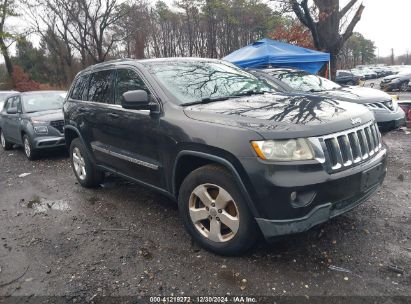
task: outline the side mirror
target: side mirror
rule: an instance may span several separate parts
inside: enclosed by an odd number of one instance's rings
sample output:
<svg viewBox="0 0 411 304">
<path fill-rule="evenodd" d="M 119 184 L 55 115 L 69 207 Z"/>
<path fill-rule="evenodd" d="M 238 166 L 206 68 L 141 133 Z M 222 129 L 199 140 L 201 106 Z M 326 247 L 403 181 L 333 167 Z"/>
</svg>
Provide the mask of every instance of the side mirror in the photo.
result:
<svg viewBox="0 0 411 304">
<path fill-rule="evenodd" d="M 6 110 L 7 114 L 17 114 L 18 112 L 16 107 L 13 107 Z"/>
<path fill-rule="evenodd" d="M 145 110 L 152 110 L 157 109 L 157 104 L 150 103 L 150 101 L 147 92 L 143 90 L 132 90 L 134 91 L 129 91 L 125 92 L 122 96 L 122 104 L 121 102 L 122 107 L 126 109 Z"/>
</svg>

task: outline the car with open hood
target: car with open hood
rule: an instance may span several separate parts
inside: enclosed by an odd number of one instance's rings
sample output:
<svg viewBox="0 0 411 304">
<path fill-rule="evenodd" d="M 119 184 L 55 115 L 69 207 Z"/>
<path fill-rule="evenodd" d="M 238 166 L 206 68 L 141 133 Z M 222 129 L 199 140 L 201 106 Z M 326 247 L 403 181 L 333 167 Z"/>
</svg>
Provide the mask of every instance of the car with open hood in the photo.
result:
<svg viewBox="0 0 411 304">
<path fill-rule="evenodd" d="M 373 115 L 366 107 L 325 97 L 291 93 L 278 93 L 272 85 L 229 63 L 220 60 L 193 58 L 169 58 L 167 59 L 121 60 L 98 64 L 81 71 L 74 80 L 63 107 L 65 124 L 64 131 L 74 175 L 82 187 L 95 187 L 104 181 L 104 172 L 110 172 L 159 192 L 177 202 L 181 219 L 190 235 L 204 248 L 220 254 L 237 255 L 251 248 L 261 233 L 269 240 L 282 235 L 302 232 L 318 224 L 351 210 L 375 193 L 385 176 L 387 151 L 383 144 Z M 169 230 L 167 217 L 175 214 L 164 214 L 164 231 Z"/>
<path fill-rule="evenodd" d="M 65 141 L 63 131 L 64 122 L 62 110 L 63 102 L 67 93 L 63 91 L 34 91 L 32 92 L 17 93 L 8 97 L 5 102 L 3 110 L 0 113 L 0 135 L 2 148 L 6 150 L 12 149 L 13 145 L 18 145 L 23 146 L 26 157 L 31 160 L 38 158 L 44 150 L 54 148 L 65 147 Z"/>
<path fill-rule="evenodd" d="M 399 128 L 405 124 L 404 112 L 400 109 L 396 100 L 386 93 L 375 89 L 356 86 L 342 86 L 328 79 L 315 75 L 309 73 L 305 71 L 288 68 L 270 68 L 268 69 L 254 69 L 248 71 L 259 77 L 270 81 L 277 86 L 278 90 L 285 92 L 303 92 L 307 94 L 312 94 L 329 98 L 333 98 L 337 100 L 361 104 L 369 108 L 374 114 L 379 127 L 381 131 L 388 131 Z"/>
</svg>

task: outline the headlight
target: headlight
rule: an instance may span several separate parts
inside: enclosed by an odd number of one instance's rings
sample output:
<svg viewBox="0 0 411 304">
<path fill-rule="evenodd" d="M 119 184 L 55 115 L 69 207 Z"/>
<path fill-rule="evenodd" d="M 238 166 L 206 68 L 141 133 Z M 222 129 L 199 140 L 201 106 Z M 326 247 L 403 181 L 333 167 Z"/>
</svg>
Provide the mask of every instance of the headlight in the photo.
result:
<svg viewBox="0 0 411 304">
<path fill-rule="evenodd" d="M 279 140 L 257 141 L 252 141 L 251 143 L 254 150 L 260 158 L 264 160 L 285 161 L 308 160 L 314 159 L 314 154 L 310 144 L 306 139 L 291 139 L 287 140 Z"/>
<path fill-rule="evenodd" d="M 34 126 L 34 130 L 36 134 L 47 134 L 48 132 L 48 130 L 47 126 Z"/>
<path fill-rule="evenodd" d="M 398 103 L 397 99 L 392 99 L 393 109 L 393 110 L 397 110 L 398 108 Z"/>
<path fill-rule="evenodd" d="M 31 122 L 34 124 L 49 124 L 47 123 L 49 122 L 40 120 L 32 119 L 31 119 Z"/>
</svg>

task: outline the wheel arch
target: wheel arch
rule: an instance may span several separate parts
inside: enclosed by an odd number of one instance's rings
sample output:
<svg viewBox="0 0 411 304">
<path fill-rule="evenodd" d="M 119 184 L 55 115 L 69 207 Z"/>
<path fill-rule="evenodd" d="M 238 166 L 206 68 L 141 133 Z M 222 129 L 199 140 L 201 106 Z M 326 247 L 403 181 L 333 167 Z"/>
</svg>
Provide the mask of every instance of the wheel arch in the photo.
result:
<svg viewBox="0 0 411 304">
<path fill-rule="evenodd" d="M 66 125 L 64 128 L 64 135 L 67 149 L 69 150 L 71 144 L 74 139 L 79 138 L 80 140 L 86 148 L 87 153 L 90 159 L 94 162 L 95 162 L 93 155 L 89 149 L 88 150 L 89 145 L 87 145 L 84 139 L 79 131 L 76 127 L 70 125 Z"/>
<path fill-rule="evenodd" d="M 178 153 L 173 167 L 172 180 L 172 187 L 173 195 L 177 200 L 179 189 L 184 179 L 189 173 L 198 168 L 208 164 L 216 164 L 220 165 L 229 171 L 233 176 L 238 185 L 243 196 L 254 217 L 258 217 L 258 212 L 255 206 L 243 179 L 240 174 L 238 169 L 230 161 L 225 158 L 211 154 L 197 151 L 183 150 Z"/>
</svg>

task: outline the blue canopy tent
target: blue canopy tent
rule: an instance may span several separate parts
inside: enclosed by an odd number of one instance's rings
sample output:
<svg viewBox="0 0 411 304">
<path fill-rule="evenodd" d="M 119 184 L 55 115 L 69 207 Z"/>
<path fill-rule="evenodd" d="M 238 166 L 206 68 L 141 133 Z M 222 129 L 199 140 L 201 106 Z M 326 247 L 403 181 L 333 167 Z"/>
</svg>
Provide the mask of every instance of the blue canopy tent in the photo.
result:
<svg viewBox="0 0 411 304">
<path fill-rule="evenodd" d="M 330 54 L 308 49 L 285 43 L 269 39 L 262 39 L 252 44 L 235 51 L 222 59 L 233 63 L 243 68 L 263 68 L 271 66 L 282 67 L 291 67 L 305 70 L 311 73 L 317 73 L 324 65 L 330 61 Z"/>
</svg>

